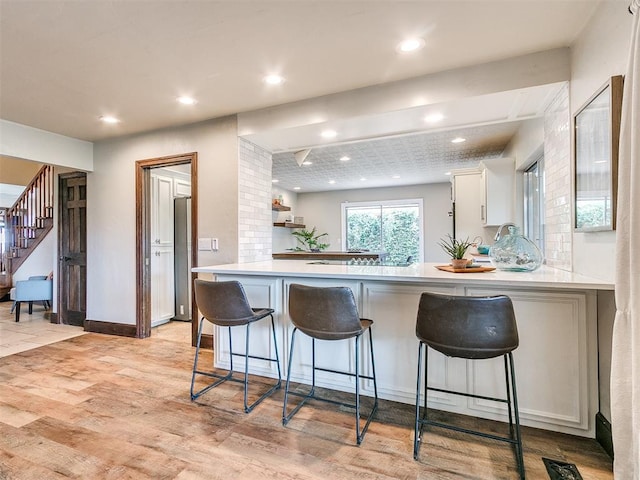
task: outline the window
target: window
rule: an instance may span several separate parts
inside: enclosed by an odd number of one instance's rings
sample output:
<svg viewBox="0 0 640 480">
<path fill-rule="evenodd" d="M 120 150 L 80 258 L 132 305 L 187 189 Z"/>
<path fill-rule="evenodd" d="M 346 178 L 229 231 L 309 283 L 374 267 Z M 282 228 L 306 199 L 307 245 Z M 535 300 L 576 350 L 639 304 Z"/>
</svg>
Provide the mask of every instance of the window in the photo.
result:
<svg viewBox="0 0 640 480">
<path fill-rule="evenodd" d="M 343 244 L 348 251 L 353 249 L 386 252 L 388 261 L 395 263 L 405 263 L 410 256 L 414 261 L 422 261 L 423 243 L 423 218 L 422 214 L 423 204 L 422 199 L 366 202 L 346 202 L 342 204 Z"/>
<path fill-rule="evenodd" d="M 544 166 L 543 157 L 540 157 L 524 174 L 524 234 L 539 247 L 544 255 Z"/>
</svg>

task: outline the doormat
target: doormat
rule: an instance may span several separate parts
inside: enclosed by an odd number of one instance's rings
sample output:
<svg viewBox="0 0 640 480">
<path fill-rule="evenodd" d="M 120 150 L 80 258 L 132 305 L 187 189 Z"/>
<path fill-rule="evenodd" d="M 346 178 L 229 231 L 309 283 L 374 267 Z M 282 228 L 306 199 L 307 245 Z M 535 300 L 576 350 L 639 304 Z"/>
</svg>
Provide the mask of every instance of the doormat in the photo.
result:
<svg viewBox="0 0 640 480">
<path fill-rule="evenodd" d="M 542 459 L 551 480 L 583 480 L 583 478 L 580 474 L 575 464 L 550 459 L 542 457 Z"/>
</svg>

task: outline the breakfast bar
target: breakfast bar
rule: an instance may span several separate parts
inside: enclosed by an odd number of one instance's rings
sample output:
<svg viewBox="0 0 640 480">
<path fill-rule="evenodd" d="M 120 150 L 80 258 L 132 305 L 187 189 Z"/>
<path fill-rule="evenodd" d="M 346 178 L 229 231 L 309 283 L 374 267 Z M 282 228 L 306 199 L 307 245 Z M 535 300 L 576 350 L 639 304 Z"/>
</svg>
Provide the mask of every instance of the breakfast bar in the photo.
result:
<svg viewBox="0 0 640 480">
<path fill-rule="evenodd" d="M 260 262 L 196 267 L 192 270 L 202 278 L 220 281 L 237 280 L 242 283 L 252 306 L 274 308 L 281 369 L 286 365 L 292 327 L 287 312 L 289 286 L 294 283 L 316 286 L 349 286 L 354 293 L 361 317 L 374 320 L 373 329 L 379 394 L 381 398 L 411 404 L 415 402 L 418 341 L 414 334 L 419 297 L 424 291 L 469 296 L 507 295 L 512 299 L 517 319 L 520 345 L 514 352 L 521 420 L 524 425 L 583 436 L 593 437 L 595 433 L 594 419 L 598 409 L 597 291 L 614 289 L 612 283 L 544 266 L 533 272 L 509 272 L 497 270 L 479 273 L 454 273 L 438 270 L 435 263 L 421 263 L 404 266 L 321 264 L 292 260 L 273 260 Z M 432 350 L 429 354 L 429 375 L 433 386 L 491 396 L 504 395 L 504 380 L 501 361 L 496 359 L 471 362 L 456 358 L 448 358 Z M 429 396 L 429 404 L 432 408 L 503 421 L 507 418 L 506 409 L 488 402 L 432 392 Z M 310 384 L 310 341 L 297 348 L 292 368 L 292 381 Z M 322 366 L 328 369 L 347 364 L 352 353 L 346 343 L 326 341 L 317 345 L 328 353 L 321 357 L 332 359 Z M 217 367 L 229 368 L 227 329 L 219 328 L 214 331 L 214 360 Z M 256 325 L 252 332 L 252 344 L 265 357 L 273 354 L 274 346 L 268 328 Z M 353 391 L 353 380 L 318 375 L 317 385 L 338 390 Z M 250 365 L 251 373 L 272 377 L 278 376 L 276 366 L 256 359 Z M 373 395 L 372 385 L 366 379 L 361 386 L 364 394 Z"/>
</svg>

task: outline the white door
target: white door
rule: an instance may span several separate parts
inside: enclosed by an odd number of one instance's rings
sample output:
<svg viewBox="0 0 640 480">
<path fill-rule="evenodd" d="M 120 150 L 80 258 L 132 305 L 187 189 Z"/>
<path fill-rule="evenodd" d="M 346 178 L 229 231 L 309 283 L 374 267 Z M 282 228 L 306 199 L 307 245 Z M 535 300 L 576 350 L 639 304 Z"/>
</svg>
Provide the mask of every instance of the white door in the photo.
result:
<svg viewBox="0 0 640 480">
<path fill-rule="evenodd" d="M 151 326 L 154 327 L 160 324 L 165 323 L 175 316 L 174 251 L 174 225 L 173 178 L 152 173 L 151 178 L 152 187 L 151 196 L 151 225 L 152 229 L 151 268 Z"/>
</svg>

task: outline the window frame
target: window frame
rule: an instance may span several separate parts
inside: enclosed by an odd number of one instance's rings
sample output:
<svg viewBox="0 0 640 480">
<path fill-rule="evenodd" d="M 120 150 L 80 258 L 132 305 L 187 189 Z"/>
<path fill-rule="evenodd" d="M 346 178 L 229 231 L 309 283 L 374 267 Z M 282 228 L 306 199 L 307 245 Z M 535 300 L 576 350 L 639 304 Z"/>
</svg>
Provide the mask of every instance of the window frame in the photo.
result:
<svg viewBox="0 0 640 480">
<path fill-rule="evenodd" d="M 379 206 L 380 208 L 398 206 L 418 206 L 419 236 L 419 257 L 416 261 L 422 263 L 424 260 L 424 239 L 425 235 L 424 226 L 424 219 L 423 198 L 413 198 L 409 199 L 384 200 L 366 201 L 345 201 L 341 203 L 341 241 L 344 249 L 347 250 L 347 208 L 375 207 Z"/>
<path fill-rule="evenodd" d="M 544 155 L 540 154 L 523 172 L 523 234 L 538 246 L 543 254 L 545 254 L 545 172 L 545 168 Z M 539 241 L 534 238 L 531 231 L 531 216 L 530 207 L 533 203 L 532 194 L 530 187 L 531 185 L 530 176 L 534 174 L 536 169 L 537 179 L 536 183 L 538 188 L 537 201 L 538 217 Z"/>
</svg>

